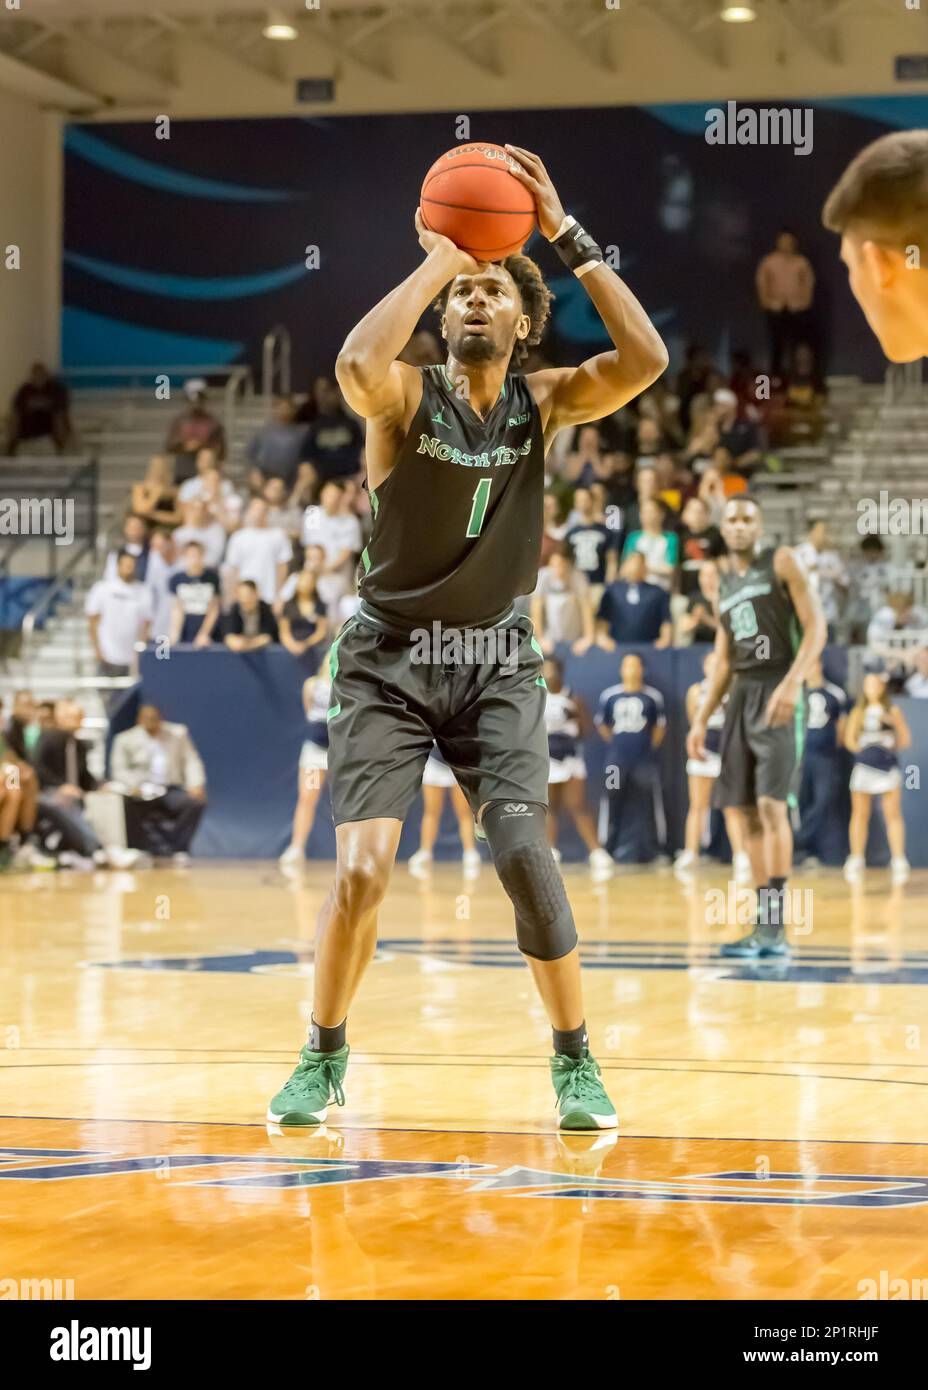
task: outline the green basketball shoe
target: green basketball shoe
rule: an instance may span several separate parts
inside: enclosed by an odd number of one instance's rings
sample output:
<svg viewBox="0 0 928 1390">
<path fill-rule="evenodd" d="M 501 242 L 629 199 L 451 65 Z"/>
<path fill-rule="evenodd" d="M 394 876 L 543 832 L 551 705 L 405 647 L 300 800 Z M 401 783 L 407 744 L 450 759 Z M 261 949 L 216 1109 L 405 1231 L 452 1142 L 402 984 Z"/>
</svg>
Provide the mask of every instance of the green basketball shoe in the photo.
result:
<svg viewBox="0 0 928 1390">
<path fill-rule="evenodd" d="M 326 1053 L 312 1051 L 306 1045 L 301 1049 L 299 1062 L 286 1084 L 271 1100 L 266 1116 L 267 1122 L 287 1126 L 315 1126 L 325 1122 L 329 1103 L 334 1101 L 341 1106 L 346 1102 L 342 1085 L 347 1067 L 349 1045 L 345 1045 L 337 1051 Z"/>
<path fill-rule="evenodd" d="M 617 1128 L 618 1122 L 616 1112 L 602 1084 L 600 1066 L 588 1051 L 584 1057 L 576 1058 L 556 1053 L 550 1060 L 551 1077 L 558 1098 L 559 1130 L 600 1130 Z"/>
</svg>

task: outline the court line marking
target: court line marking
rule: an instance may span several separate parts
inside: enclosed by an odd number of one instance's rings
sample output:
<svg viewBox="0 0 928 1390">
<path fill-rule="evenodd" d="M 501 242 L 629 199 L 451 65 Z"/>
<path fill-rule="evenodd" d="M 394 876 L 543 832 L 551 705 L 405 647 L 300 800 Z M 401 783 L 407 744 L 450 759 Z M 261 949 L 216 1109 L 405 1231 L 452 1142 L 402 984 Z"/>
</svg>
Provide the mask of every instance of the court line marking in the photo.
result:
<svg viewBox="0 0 928 1390">
<path fill-rule="evenodd" d="M 900 1078 L 853 1076 L 840 1076 L 811 1072 L 800 1073 L 767 1071 L 721 1070 L 697 1067 L 646 1067 L 617 1064 L 610 1065 L 600 1062 L 603 1072 L 633 1073 L 637 1072 L 658 1074 L 757 1077 L 776 1079 L 839 1081 L 857 1084 L 902 1085 L 928 1088 L 928 1081 Z M 0 1070 L 21 1070 L 25 1072 L 48 1069 L 145 1068 L 215 1066 L 263 1066 L 266 1062 L 243 1058 L 212 1062 L 156 1060 L 141 1062 L 132 1060 L 118 1061 L 95 1060 L 70 1062 L 0 1063 Z M 357 1067 L 401 1067 L 405 1066 L 463 1068 L 478 1064 L 466 1058 L 460 1062 L 432 1061 L 405 1061 L 397 1059 L 383 1062 L 354 1062 Z M 520 1064 L 505 1061 L 494 1063 L 493 1070 L 509 1068 L 528 1069 Z M 892 1063 L 881 1064 L 891 1068 Z"/>
<path fill-rule="evenodd" d="M 57 1046 L 23 1046 L 7 1050 L 18 1053 L 47 1052 L 73 1052 L 142 1054 L 167 1052 L 188 1054 L 195 1057 L 238 1051 L 230 1048 L 200 1048 L 185 1046 L 163 1047 L 140 1047 L 119 1044 L 101 1045 L 62 1044 Z M 366 1055 L 389 1059 L 426 1059 L 434 1063 L 454 1065 L 497 1059 L 500 1054 L 428 1053 L 392 1053 L 374 1048 L 352 1054 L 352 1065 L 372 1065 L 360 1059 Z M 596 1053 L 600 1064 L 609 1063 L 620 1069 L 637 1062 L 699 1063 L 708 1060 L 699 1058 L 634 1056 L 618 1057 Z M 832 1061 L 831 1065 L 846 1067 L 882 1067 L 928 1069 L 928 1061 L 917 1063 L 890 1061 L 866 1061 L 844 1062 Z M 291 1059 L 292 1049 L 283 1049 L 250 1049 L 250 1055 L 257 1058 Z M 538 1063 L 540 1056 L 533 1054 L 511 1054 L 503 1065 Z M 727 1065 L 740 1066 L 763 1062 L 767 1059 L 732 1058 Z M 812 1065 L 801 1061 L 782 1060 L 776 1065 L 789 1066 Z"/>
<path fill-rule="evenodd" d="M 918 1141 L 871 1139 L 818 1139 L 803 1135 L 790 1138 L 764 1136 L 656 1135 L 635 1133 L 619 1129 L 618 1140 L 629 1139 L 667 1142 L 745 1143 L 822 1144 L 928 1148 L 928 1140 Z M 0 1114 L 0 1120 L 24 1120 L 73 1123 L 158 1125 L 178 1127 L 190 1126 L 229 1127 L 267 1131 L 266 1122 L 162 1119 L 115 1117 Z M 433 1134 L 520 1138 L 557 1138 L 563 1133 L 555 1129 L 531 1130 L 475 1130 L 420 1128 L 404 1126 L 377 1126 L 337 1123 L 327 1124 L 321 1128 L 338 1132 Z M 887 1175 L 905 1177 L 911 1175 Z"/>
</svg>

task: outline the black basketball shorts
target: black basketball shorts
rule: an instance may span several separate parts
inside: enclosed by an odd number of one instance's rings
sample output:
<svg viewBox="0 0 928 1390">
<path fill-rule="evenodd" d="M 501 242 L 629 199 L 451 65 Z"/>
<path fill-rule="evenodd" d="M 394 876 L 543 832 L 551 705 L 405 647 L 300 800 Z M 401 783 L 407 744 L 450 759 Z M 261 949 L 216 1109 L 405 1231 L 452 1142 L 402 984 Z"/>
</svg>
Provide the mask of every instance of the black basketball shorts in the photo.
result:
<svg viewBox="0 0 928 1390">
<path fill-rule="evenodd" d="M 717 808 L 754 806 L 760 796 L 787 802 L 794 790 L 794 776 L 801 752 L 804 723 L 804 709 L 801 699 L 797 706 L 795 719 L 786 725 L 769 726 L 765 717 L 768 700 L 784 676 L 780 674 L 759 676 L 736 676 L 731 687 L 719 749 L 721 768 L 713 789 L 712 804 Z"/>
<path fill-rule="evenodd" d="M 331 706 L 328 715 L 328 771 L 335 824 L 384 817 L 403 820 L 420 788 L 424 766 L 435 742 L 454 772 L 475 816 L 490 801 L 531 802 L 547 806 L 549 758 L 544 716 L 546 690 L 542 674 L 543 655 L 528 617 L 515 618 L 507 628 L 480 630 L 478 642 L 449 657 L 447 643 L 437 643 L 434 659 L 422 660 L 409 637 L 388 635 L 355 616 L 347 622 L 330 648 Z"/>
</svg>

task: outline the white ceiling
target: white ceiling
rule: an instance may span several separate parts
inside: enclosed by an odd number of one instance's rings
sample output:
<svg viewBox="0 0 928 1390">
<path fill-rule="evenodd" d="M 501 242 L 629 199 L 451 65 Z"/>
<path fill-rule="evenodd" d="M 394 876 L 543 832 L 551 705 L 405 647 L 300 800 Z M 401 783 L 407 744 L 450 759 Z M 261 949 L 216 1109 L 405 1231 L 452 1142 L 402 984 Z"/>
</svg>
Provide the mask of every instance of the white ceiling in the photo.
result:
<svg viewBox="0 0 928 1390">
<path fill-rule="evenodd" d="M 307 108 L 295 105 L 295 77 L 335 77 L 338 97 L 325 111 L 468 110 L 498 106 L 561 106 L 781 95 L 802 96 L 900 90 L 928 92 L 928 84 L 894 85 L 893 55 L 928 52 L 928 0 L 914 10 L 903 0 L 752 0 L 759 14 L 755 24 L 729 25 L 719 19 L 720 0 L 371 0 L 319 0 L 319 9 L 308 9 L 305 0 L 20 0 L 18 12 L 0 2 L 0 85 L 50 108 L 105 118 L 139 118 L 152 111 L 187 116 L 279 114 Z M 294 20 L 300 32 L 296 43 L 270 43 L 260 32 L 271 8 Z"/>
</svg>

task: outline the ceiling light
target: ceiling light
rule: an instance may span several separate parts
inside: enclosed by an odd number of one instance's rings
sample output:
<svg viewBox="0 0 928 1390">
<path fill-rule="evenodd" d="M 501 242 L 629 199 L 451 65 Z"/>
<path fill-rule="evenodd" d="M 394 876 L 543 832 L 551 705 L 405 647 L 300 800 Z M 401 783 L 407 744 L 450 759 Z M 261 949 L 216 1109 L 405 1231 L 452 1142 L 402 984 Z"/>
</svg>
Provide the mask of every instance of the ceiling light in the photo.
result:
<svg viewBox="0 0 928 1390">
<path fill-rule="evenodd" d="M 744 23 L 753 21 L 757 18 L 756 10 L 750 4 L 726 4 L 721 8 L 720 17 L 723 21 L 730 23 Z"/>
<path fill-rule="evenodd" d="M 282 41 L 291 41 L 298 38 L 298 31 L 294 24 L 279 11 L 272 10 L 269 14 L 265 25 L 262 31 L 264 37 L 271 40 Z"/>
</svg>

